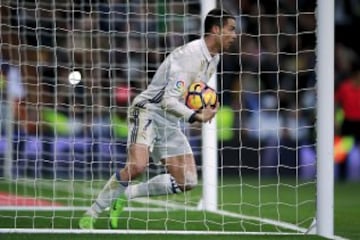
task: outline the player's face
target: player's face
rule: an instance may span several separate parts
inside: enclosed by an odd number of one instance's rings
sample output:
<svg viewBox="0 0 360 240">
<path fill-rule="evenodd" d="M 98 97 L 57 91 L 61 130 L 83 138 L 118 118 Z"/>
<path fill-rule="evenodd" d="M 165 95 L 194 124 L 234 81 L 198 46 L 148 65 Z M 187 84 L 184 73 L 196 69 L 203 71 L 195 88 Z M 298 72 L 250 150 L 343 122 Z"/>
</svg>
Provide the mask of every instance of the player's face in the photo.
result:
<svg viewBox="0 0 360 240">
<path fill-rule="evenodd" d="M 224 25 L 221 32 L 221 37 L 222 49 L 224 50 L 228 50 L 231 46 L 234 41 L 235 41 L 236 37 L 236 31 L 235 33 L 236 27 L 236 23 L 234 19 L 229 18 Z"/>
</svg>

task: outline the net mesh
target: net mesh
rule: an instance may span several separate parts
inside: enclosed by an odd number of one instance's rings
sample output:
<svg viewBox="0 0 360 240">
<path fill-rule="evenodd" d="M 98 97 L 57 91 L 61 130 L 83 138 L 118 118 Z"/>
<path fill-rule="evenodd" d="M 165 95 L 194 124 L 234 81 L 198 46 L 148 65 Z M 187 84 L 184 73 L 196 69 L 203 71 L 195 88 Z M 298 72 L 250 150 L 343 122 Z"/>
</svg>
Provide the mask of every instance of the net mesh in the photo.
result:
<svg viewBox="0 0 360 240">
<path fill-rule="evenodd" d="M 166 1 L 145 0 L 123 1 L 3 1 L 1 5 L 1 79 L 1 116 L 0 163 L 2 167 L 0 189 L 1 199 L 0 221 L 5 222 L 2 228 L 50 228 L 58 228 L 77 229 L 77 222 L 82 210 L 91 204 L 107 178 L 117 169 L 123 167 L 126 160 L 127 108 L 133 97 L 146 88 L 160 63 L 174 48 L 201 37 L 202 17 L 200 16 L 202 4 L 200 0 Z M 128 210 L 122 218 L 122 229 L 208 231 L 265 232 L 304 232 L 311 223 L 315 213 L 315 144 L 314 140 L 315 86 L 315 4 L 311 1 L 217 1 L 217 6 L 230 10 L 236 17 L 239 39 L 230 52 L 222 54 L 217 74 L 219 98 L 222 106 L 217 115 L 219 194 L 218 213 L 209 213 L 201 210 L 201 186 L 207 182 L 203 178 L 198 189 L 187 193 L 155 199 L 142 199 L 129 203 Z M 196 156 L 199 173 L 201 173 L 201 126 L 181 123 Z M 76 86 L 68 83 L 68 74 L 75 70 L 81 72 L 82 80 Z M 143 179 L 164 171 L 161 167 L 151 164 Z M 97 227 L 107 229 L 105 214 Z M 35 206 L 44 211 L 25 211 Z M 56 209 L 65 210 L 59 214 Z"/>
</svg>

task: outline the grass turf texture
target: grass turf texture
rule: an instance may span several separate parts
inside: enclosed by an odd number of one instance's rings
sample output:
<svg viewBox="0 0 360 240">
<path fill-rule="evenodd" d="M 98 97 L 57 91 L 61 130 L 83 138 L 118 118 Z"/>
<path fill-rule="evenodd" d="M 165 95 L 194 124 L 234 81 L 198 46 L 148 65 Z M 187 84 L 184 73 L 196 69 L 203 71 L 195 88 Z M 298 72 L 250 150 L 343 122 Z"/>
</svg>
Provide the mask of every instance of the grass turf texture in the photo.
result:
<svg viewBox="0 0 360 240">
<path fill-rule="evenodd" d="M 253 240 L 300 240 L 304 239 L 309 240 L 315 240 L 326 239 L 316 236 L 255 236 L 243 235 L 239 236 L 215 235 L 198 235 L 194 236 L 184 235 L 162 235 L 148 234 L 144 235 L 140 234 L 125 235 L 111 234 L 104 235 L 94 234 L 84 234 L 78 235 L 74 234 L 70 235 L 58 234 L 52 234 L 50 238 L 48 234 L 33 234 L 29 235 L 21 234 L 7 234 L 9 235 L 1 236 L 3 240 L 26 240 L 30 239 L 43 240 L 62 240 L 66 239 L 77 240 L 97 240 L 100 238 L 104 240 L 135 240 L 139 239 L 154 240 L 211 240 L 232 240 L 236 239 Z"/>
<path fill-rule="evenodd" d="M 315 183 L 292 182 L 287 179 L 282 180 L 276 179 L 260 181 L 260 186 L 258 180 L 242 178 L 241 182 L 237 179 L 224 179 L 219 190 L 219 205 L 221 210 L 225 210 L 230 212 L 294 223 L 304 228 L 309 225 L 315 213 Z M 260 231 L 270 232 L 289 231 L 280 227 L 252 220 L 238 218 L 200 211 L 196 212 L 188 210 L 174 210 L 166 212 L 151 212 L 147 211 L 139 212 L 125 212 L 121 219 L 120 229 L 183 230 L 199 230 L 255 232 Z M 12 183 L 0 181 L 0 191 L 19 195 L 36 197 L 49 200 L 53 199 L 67 206 L 89 206 L 92 198 L 96 196 L 99 188 L 103 185 L 102 181 L 85 182 L 79 181 L 75 182 L 42 180 L 20 180 Z M 4 211 L 0 210 L 0 228 L 44 228 L 77 229 L 78 220 L 83 211 Z M 335 201 L 335 234 L 352 239 L 360 239 L 360 234 L 356 223 L 360 214 L 360 209 L 352 206 L 360 203 L 360 194 L 357 194 L 360 184 L 352 183 L 337 183 Z M 152 198 L 158 200 L 176 202 L 195 207 L 201 195 L 200 187 L 194 191 L 174 196 Z M 55 239 L 92 239 L 91 234 L 47 234 L 28 234 L 31 238 L 42 239 L 48 238 Z M 169 235 L 151 235 L 121 234 L 121 239 L 190 239 L 189 236 Z M 241 235 L 241 239 L 303 239 L 303 236 L 248 236 Z M 96 229 L 108 229 L 107 213 L 103 213 L 95 225 Z M 28 239 L 22 234 L 2 234 L 0 239 Z M 196 239 L 234 239 L 234 236 L 208 236 L 196 235 Z M 153 208 L 154 206 L 150 204 L 131 202 L 130 207 L 142 207 Z M 111 239 L 116 239 L 110 234 L 94 234 L 96 238 Z M 306 239 L 322 239 L 315 236 L 306 236 Z"/>
</svg>

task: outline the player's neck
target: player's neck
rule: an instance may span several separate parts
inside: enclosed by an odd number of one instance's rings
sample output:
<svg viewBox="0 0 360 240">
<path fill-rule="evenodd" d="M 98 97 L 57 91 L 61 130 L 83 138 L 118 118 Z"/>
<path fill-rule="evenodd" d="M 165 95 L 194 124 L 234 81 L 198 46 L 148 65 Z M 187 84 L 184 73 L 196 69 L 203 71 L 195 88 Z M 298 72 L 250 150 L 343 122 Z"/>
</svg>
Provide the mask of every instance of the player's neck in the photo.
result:
<svg viewBox="0 0 360 240">
<path fill-rule="evenodd" d="M 205 36 L 204 38 L 206 46 L 211 56 L 214 56 L 220 52 L 220 50 L 217 45 L 215 39 L 210 36 Z"/>
</svg>

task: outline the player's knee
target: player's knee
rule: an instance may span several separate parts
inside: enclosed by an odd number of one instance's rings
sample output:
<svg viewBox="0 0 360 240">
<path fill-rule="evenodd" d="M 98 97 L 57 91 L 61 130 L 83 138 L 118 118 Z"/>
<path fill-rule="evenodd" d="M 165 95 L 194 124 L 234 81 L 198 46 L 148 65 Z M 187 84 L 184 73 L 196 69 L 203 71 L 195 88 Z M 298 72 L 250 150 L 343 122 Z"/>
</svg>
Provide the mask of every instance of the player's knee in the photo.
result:
<svg viewBox="0 0 360 240">
<path fill-rule="evenodd" d="M 144 165 L 138 164 L 134 164 L 129 167 L 129 176 L 130 174 L 131 178 L 135 178 L 142 174 L 145 170 L 146 166 Z"/>
<path fill-rule="evenodd" d="M 184 182 L 182 186 L 183 187 L 179 187 L 183 190 L 181 191 L 187 191 L 191 190 L 197 186 L 198 182 L 197 174 L 185 174 Z"/>
</svg>

